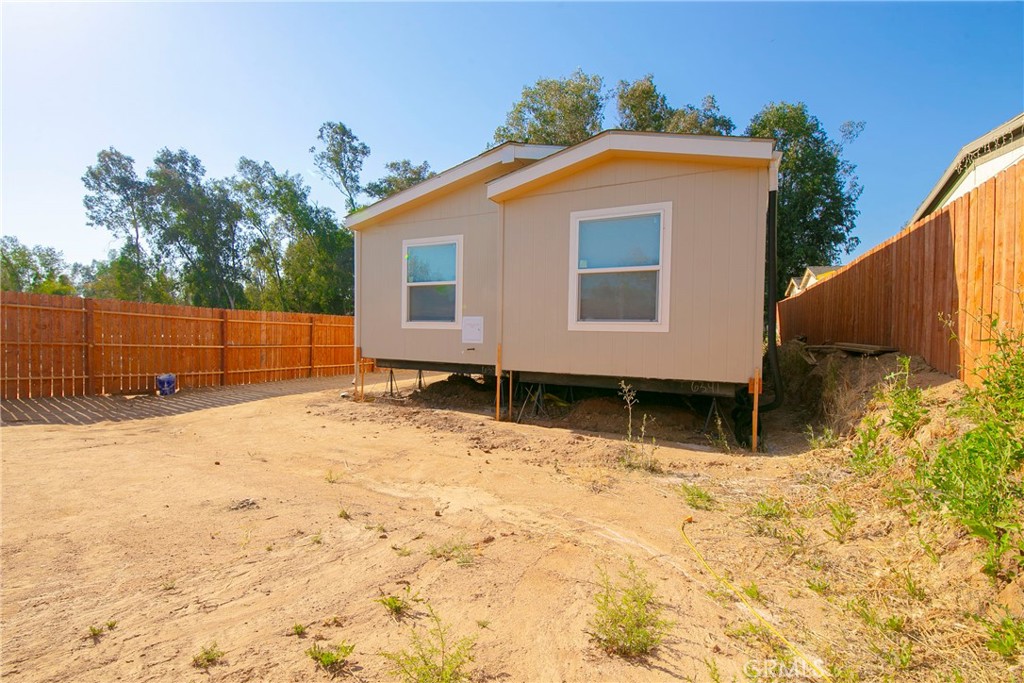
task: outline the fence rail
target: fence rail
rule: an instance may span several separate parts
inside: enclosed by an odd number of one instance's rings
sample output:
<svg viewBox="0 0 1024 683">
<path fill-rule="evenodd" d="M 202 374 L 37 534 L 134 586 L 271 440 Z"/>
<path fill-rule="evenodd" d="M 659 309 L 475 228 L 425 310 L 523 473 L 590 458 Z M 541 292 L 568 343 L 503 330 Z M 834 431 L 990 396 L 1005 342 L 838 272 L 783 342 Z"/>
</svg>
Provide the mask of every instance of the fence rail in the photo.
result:
<svg viewBox="0 0 1024 683">
<path fill-rule="evenodd" d="M 182 388 L 256 383 L 305 377 L 329 376 L 354 372 L 354 322 L 352 317 L 309 314 L 214 309 L 20 293 L 0 292 L 0 399 L 85 395 L 145 393 L 155 391 L 155 375 L 173 372 Z"/>
<path fill-rule="evenodd" d="M 779 302 L 780 330 L 784 340 L 802 336 L 814 344 L 843 341 L 896 347 L 905 353 L 920 355 L 937 370 L 976 384 L 978 367 L 993 349 L 986 321 L 996 316 L 1001 327 L 1024 329 L 1024 163 L 1017 163 L 941 210 L 917 222 L 801 294 Z"/>
</svg>

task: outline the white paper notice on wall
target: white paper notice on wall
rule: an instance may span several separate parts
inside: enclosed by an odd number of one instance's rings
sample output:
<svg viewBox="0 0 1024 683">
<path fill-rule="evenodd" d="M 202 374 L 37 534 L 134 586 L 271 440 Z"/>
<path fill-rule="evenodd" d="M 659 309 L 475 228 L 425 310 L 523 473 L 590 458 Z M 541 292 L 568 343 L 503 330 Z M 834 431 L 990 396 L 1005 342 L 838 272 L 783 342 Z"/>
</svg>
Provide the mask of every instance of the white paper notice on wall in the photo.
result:
<svg viewBox="0 0 1024 683">
<path fill-rule="evenodd" d="M 483 343 L 483 332 L 484 318 L 481 316 L 464 316 L 462 320 L 462 343 L 466 344 Z"/>
</svg>

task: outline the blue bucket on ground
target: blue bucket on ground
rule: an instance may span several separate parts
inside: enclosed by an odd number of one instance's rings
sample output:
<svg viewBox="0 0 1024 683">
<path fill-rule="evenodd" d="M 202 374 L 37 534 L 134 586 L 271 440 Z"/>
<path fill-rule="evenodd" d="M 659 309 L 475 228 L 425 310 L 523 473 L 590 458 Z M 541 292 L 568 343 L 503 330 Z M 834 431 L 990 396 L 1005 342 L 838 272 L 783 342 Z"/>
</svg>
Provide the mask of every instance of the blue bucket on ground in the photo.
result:
<svg viewBox="0 0 1024 683">
<path fill-rule="evenodd" d="M 157 394 L 161 396 L 172 395 L 176 392 L 176 375 L 169 373 L 161 374 L 156 376 Z"/>
</svg>

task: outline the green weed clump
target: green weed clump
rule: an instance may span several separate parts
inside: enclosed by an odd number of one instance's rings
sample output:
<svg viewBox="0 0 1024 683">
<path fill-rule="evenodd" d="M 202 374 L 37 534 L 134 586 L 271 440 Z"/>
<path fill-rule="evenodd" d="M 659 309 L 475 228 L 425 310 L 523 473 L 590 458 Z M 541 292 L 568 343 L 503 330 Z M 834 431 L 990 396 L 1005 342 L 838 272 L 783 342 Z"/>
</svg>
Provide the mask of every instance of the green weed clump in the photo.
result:
<svg viewBox="0 0 1024 683">
<path fill-rule="evenodd" d="M 717 504 L 713 496 L 708 491 L 697 485 L 693 485 L 682 483 L 678 485 L 678 491 L 685 499 L 688 505 L 694 509 L 707 510 L 713 510 Z"/>
<path fill-rule="evenodd" d="M 396 652 L 385 652 L 381 654 L 390 664 L 389 672 L 405 683 L 458 683 L 470 679 L 469 667 L 472 662 L 475 639 L 471 637 L 453 639 L 450 626 L 445 624 L 428 603 L 427 608 L 430 625 L 424 629 L 413 628 L 411 645 L 406 649 Z"/>
<path fill-rule="evenodd" d="M 909 383 L 910 379 L 910 356 L 900 356 L 897 360 L 898 369 L 886 377 L 888 385 L 886 393 L 891 406 L 891 420 L 890 424 L 892 431 L 902 438 L 910 438 L 926 420 L 927 412 L 922 403 L 922 390 L 918 387 L 911 387 Z"/>
<path fill-rule="evenodd" d="M 1010 578 L 1024 569 L 1024 534 L 1021 529 L 1024 516 L 1024 349 L 1024 332 L 1000 329 L 997 317 L 989 319 L 989 329 L 994 351 L 979 369 L 981 387 L 969 394 L 965 402 L 965 414 L 974 420 L 975 426 L 957 440 L 941 444 L 930 460 L 921 462 L 916 473 L 918 488 L 925 501 L 934 508 L 946 511 L 987 544 L 983 559 L 985 572 L 994 577 Z"/>
<path fill-rule="evenodd" d="M 318 642 L 304 652 L 316 663 L 318 668 L 333 676 L 343 672 L 348 665 L 348 659 L 354 650 L 355 645 L 343 642 L 333 646 L 321 646 Z"/>
<path fill-rule="evenodd" d="M 1006 612 L 1000 620 L 995 622 L 986 622 L 986 629 L 989 637 L 986 642 L 986 648 L 1010 660 L 1014 659 L 1019 655 L 1024 655 L 1024 619 L 1019 619 Z"/>
<path fill-rule="evenodd" d="M 619 574 L 622 584 L 614 585 L 604 569 L 600 569 L 601 590 L 594 597 L 596 613 L 589 625 L 591 637 L 607 652 L 627 658 L 644 657 L 659 645 L 671 626 L 671 622 L 661 617 L 662 609 L 654 596 L 654 585 L 631 558 L 627 570 Z"/>
<path fill-rule="evenodd" d="M 864 419 L 856 435 L 856 439 L 851 449 L 850 465 L 854 472 L 863 475 L 868 475 L 891 466 L 893 460 L 892 455 L 887 447 L 879 444 L 881 429 L 877 419 L 869 417 Z"/>
<path fill-rule="evenodd" d="M 222 660 L 225 654 L 222 650 L 218 649 L 216 642 L 213 642 L 208 645 L 201 648 L 200 652 L 193 657 L 192 663 L 194 667 L 202 669 L 207 669 L 222 662 Z"/>
<path fill-rule="evenodd" d="M 385 607 L 391 617 L 396 621 L 400 620 L 412 610 L 414 604 L 422 601 L 418 593 L 412 595 L 411 587 L 407 585 L 404 590 L 404 594 L 394 595 L 385 594 L 381 589 L 381 596 L 373 600 Z"/>
</svg>

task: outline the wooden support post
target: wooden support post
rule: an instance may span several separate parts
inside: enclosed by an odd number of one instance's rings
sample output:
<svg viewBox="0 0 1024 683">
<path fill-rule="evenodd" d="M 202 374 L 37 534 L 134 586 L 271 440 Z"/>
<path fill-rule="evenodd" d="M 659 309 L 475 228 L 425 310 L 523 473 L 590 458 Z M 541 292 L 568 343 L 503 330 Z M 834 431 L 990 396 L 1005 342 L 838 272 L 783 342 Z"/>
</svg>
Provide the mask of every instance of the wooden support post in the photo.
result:
<svg viewBox="0 0 1024 683">
<path fill-rule="evenodd" d="M 753 396 L 752 421 L 752 437 L 751 441 L 752 447 L 752 452 L 758 453 L 758 430 L 759 408 L 759 397 L 762 389 L 761 382 L 761 372 L 759 368 L 755 373 L 754 378 L 750 381 L 748 387 Z"/>
<path fill-rule="evenodd" d="M 508 372 L 509 383 L 508 400 L 508 411 L 509 421 L 512 421 L 513 411 L 513 375 L 510 369 Z"/>
<path fill-rule="evenodd" d="M 499 342 L 497 346 L 496 365 L 495 371 L 496 375 L 495 415 L 495 420 L 500 422 L 501 381 L 501 377 L 502 371 L 501 367 L 502 357 L 502 346 Z"/>
</svg>

